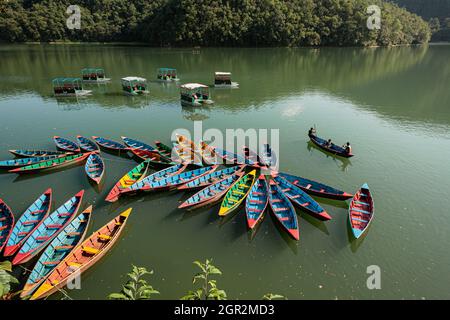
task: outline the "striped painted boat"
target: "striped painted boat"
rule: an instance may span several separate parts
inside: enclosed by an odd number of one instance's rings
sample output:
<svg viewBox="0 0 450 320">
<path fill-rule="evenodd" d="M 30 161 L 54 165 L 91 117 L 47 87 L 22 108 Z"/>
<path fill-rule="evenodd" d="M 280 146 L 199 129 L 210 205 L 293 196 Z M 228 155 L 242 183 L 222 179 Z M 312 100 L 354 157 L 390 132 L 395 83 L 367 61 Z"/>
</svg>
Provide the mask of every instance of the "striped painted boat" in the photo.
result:
<svg viewBox="0 0 450 320">
<path fill-rule="evenodd" d="M 48 160 L 43 161 L 30 165 L 10 170 L 9 172 L 21 174 L 26 173 L 34 173 L 40 171 L 53 169 L 65 167 L 79 163 L 85 161 L 89 157 L 90 153 L 85 153 L 83 154 L 76 154 Z"/>
<path fill-rule="evenodd" d="M 74 272 L 80 275 L 91 267 L 97 262 L 110 250 L 120 237 L 125 227 L 132 209 L 130 208 L 123 212 L 118 216 L 96 231 L 79 245 L 57 265 L 47 278 L 35 292 L 31 297 L 30 300 L 42 299 L 56 292 L 64 287 Z"/>
<path fill-rule="evenodd" d="M 92 214 L 92 206 L 90 206 L 70 222 L 47 247 L 42 254 L 32 270 L 28 278 L 20 295 L 21 298 L 31 295 L 42 283 L 50 273 L 66 256 L 70 254 L 73 250 L 84 238 L 88 229 Z"/>
<path fill-rule="evenodd" d="M 217 156 L 222 159 L 223 164 L 240 164 L 255 165 L 255 163 L 254 162 L 250 160 L 245 158 L 244 156 L 233 153 L 219 148 L 214 148 L 215 151 Z"/>
<path fill-rule="evenodd" d="M 23 244 L 39 225 L 48 215 L 51 209 L 52 193 L 52 189 L 48 189 L 35 201 L 25 211 L 16 223 L 5 245 L 4 256 L 11 256 L 16 253 Z"/>
<path fill-rule="evenodd" d="M 93 181 L 98 184 L 100 184 L 101 180 L 102 180 L 105 172 L 105 165 L 103 160 L 99 154 L 95 152 L 96 153 L 91 153 L 87 159 L 85 166 L 85 171 L 88 177 Z"/>
<path fill-rule="evenodd" d="M 74 142 L 70 140 L 63 138 L 59 136 L 54 136 L 53 139 L 58 149 L 71 152 L 76 153 L 80 152 L 80 149 L 78 145 Z"/>
<path fill-rule="evenodd" d="M 353 197 L 353 195 L 326 185 L 312 180 L 280 172 L 277 174 L 303 190 L 309 194 L 321 197 L 338 200 L 345 200 L 349 199 Z"/>
<path fill-rule="evenodd" d="M 101 137 L 96 136 L 92 136 L 92 137 L 97 144 L 101 147 L 107 150 L 114 151 L 124 151 L 128 149 L 125 145 L 120 143 L 113 140 L 108 139 Z"/>
<path fill-rule="evenodd" d="M 125 193 L 136 192 L 148 186 L 157 181 L 182 173 L 187 167 L 188 165 L 178 164 L 168 168 L 158 171 L 152 174 L 137 182 L 131 186 L 127 189 L 121 191 L 121 193 Z"/>
<path fill-rule="evenodd" d="M 155 141 L 155 145 L 158 152 L 162 155 L 169 158 L 172 158 L 172 148 L 164 144 L 159 141 Z"/>
<path fill-rule="evenodd" d="M 217 154 L 214 150 L 214 148 L 203 141 L 200 141 L 199 146 L 199 153 L 202 158 L 203 162 L 204 163 L 208 165 L 218 164 L 219 163 Z"/>
<path fill-rule="evenodd" d="M 234 183 L 243 176 L 244 172 L 238 172 L 232 175 L 209 186 L 201 190 L 189 198 L 178 207 L 180 209 L 184 209 L 191 210 L 206 206 L 211 205 L 219 201 L 233 184 Z"/>
<path fill-rule="evenodd" d="M 13 229 L 14 223 L 14 216 L 11 210 L 1 198 L 0 200 L 0 252 L 1 252 L 6 244 L 9 237 Z"/>
<path fill-rule="evenodd" d="M 297 216 L 295 209 L 290 201 L 287 197 L 282 191 L 278 184 L 272 180 L 270 180 L 269 187 L 269 201 L 272 211 L 282 226 L 288 233 L 291 236 L 296 240 L 299 240 L 299 226 Z"/>
<path fill-rule="evenodd" d="M 310 196 L 298 187 L 291 183 L 287 180 L 275 174 L 272 174 L 273 179 L 279 185 L 283 192 L 291 201 L 295 205 L 307 213 L 319 219 L 324 221 L 331 220 L 331 216 Z"/>
<path fill-rule="evenodd" d="M 360 238 L 368 228 L 373 218 L 374 214 L 374 205 L 373 198 L 367 183 L 365 183 L 355 195 L 352 200 L 349 207 L 349 220 L 350 226 L 353 234 L 356 239 Z"/>
<path fill-rule="evenodd" d="M 122 177 L 115 185 L 109 193 L 105 199 L 106 201 L 110 202 L 114 202 L 118 200 L 120 196 L 121 192 L 122 192 L 144 178 L 147 173 L 149 169 L 149 162 L 150 161 L 146 160 L 131 170 Z"/>
<path fill-rule="evenodd" d="M 151 151 L 140 149 L 130 148 L 129 150 L 137 157 L 143 160 L 150 160 L 154 165 L 174 164 L 171 159 L 166 157 L 162 155 L 156 151 Z"/>
<path fill-rule="evenodd" d="M 52 155 L 48 156 L 40 157 L 25 158 L 21 158 L 9 160 L 0 161 L 0 168 L 4 169 L 8 169 L 21 167 L 38 163 L 43 161 L 55 159 L 60 157 L 64 157 L 64 155 Z"/>
<path fill-rule="evenodd" d="M 193 164 L 201 166 L 203 165 L 202 160 L 200 155 L 199 155 L 190 148 L 177 144 L 174 143 L 173 149 L 172 150 L 174 154 L 172 158 L 175 158 L 174 161 L 188 164 L 192 163 Z"/>
<path fill-rule="evenodd" d="M 89 139 L 85 137 L 78 135 L 77 138 L 78 145 L 79 145 L 82 152 L 93 152 L 100 151 L 98 145 Z"/>
<path fill-rule="evenodd" d="M 175 175 L 159 180 L 151 182 L 149 185 L 145 185 L 138 190 L 145 191 L 157 191 L 168 190 L 179 187 L 179 185 L 187 183 L 195 179 L 208 174 L 216 170 L 218 166 L 211 166 L 209 167 L 204 167 L 196 169 L 189 171 L 184 171 L 179 174 Z"/>
<path fill-rule="evenodd" d="M 226 216 L 238 209 L 248 195 L 255 181 L 256 175 L 256 170 L 253 170 L 235 182 L 230 188 L 225 195 L 220 207 L 219 212 L 219 216 Z"/>
<path fill-rule="evenodd" d="M 23 157 L 27 158 L 34 157 L 42 157 L 54 155 L 59 156 L 68 155 L 73 153 L 71 152 L 59 151 L 39 150 L 19 150 L 15 149 L 17 150 L 9 150 L 9 152 L 18 157 Z"/>
<path fill-rule="evenodd" d="M 268 204 L 268 185 L 265 176 L 261 174 L 252 187 L 249 194 L 246 199 L 245 210 L 246 211 L 247 223 L 249 229 L 254 229 L 257 224 L 261 221 L 263 217 Z"/>
<path fill-rule="evenodd" d="M 74 196 L 56 210 L 46 217 L 30 235 L 19 250 L 12 262 L 15 265 L 26 263 L 38 254 L 58 235 L 60 231 L 64 229 L 76 215 L 81 204 L 84 193 L 84 190 L 82 190 Z"/>
<path fill-rule="evenodd" d="M 246 166 L 242 165 L 238 166 L 230 167 L 217 171 L 211 173 L 198 178 L 189 182 L 178 187 L 179 190 L 187 190 L 192 189 L 203 188 L 232 175 L 241 170 Z"/>
<path fill-rule="evenodd" d="M 154 147 L 146 143 L 142 142 L 138 140 L 123 136 L 121 137 L 124 143 L 129 147 L 135 149 L 137 149 L 149 151 L 156 151 Z"/>
</svg>

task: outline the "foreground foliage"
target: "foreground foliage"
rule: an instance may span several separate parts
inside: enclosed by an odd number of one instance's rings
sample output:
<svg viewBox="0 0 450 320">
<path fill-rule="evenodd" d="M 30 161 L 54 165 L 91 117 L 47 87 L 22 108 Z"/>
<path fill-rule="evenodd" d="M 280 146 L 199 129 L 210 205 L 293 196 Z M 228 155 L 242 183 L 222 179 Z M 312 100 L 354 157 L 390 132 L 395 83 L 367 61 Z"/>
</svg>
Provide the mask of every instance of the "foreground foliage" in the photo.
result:
<svg viewBox="0 0 450 320">
<path fill-rule="evenodd" d="M 122 286 L 122 291 L 119 293 L 113 293 L 109 295 L 109 299 L 118 300 L 149 300 L 153 294 L 159 294 L 159 292 L 149 285 L 146 280 L 141 278 L 147 275 L 153 274 L 153 271 L 147 271 L 147 269 L 143 267 L 137 267 L 133 265 L 132 270 L 128 275 L 130 279 L 126 284 Z"/>
<path fill-rule="evenodd" d="M 417 16 L 391 3 L 380 0 L 191 0 L 157 0 L 149 1 L 127 0 L 80 0 L 75 3 L 81 7 L 81 30 L 71 30 L 66 27 L 67 14 L 65 9 L 72 3 L 68 0 L 10 0 L 0 2 L 0 39 L 7 41 L 56 41 L 60 40 L 83 41 L 135 41 L 144 42 L 154 46 L 309 46 L 330 45 L 349 46 L 394 45 L 428 42 L 430 35 L 430 29 L 427 23 Z M 374 4 L 380 6 L 382 13 L 381 30 L 368 30 L 367 25 L 368 14 L 367 8 Z"/>
<path fill-rule="evenodd" d="M 10 261 L 3 261 L 5 262 L 0 262 L 0 300 L 6 299 L 10 299 L 13 295 L 11 292 L 11 287 L 13 284 L 17 284 L 19 283 L 17 279 L 8 272 L 12 272 L 12 266 Z"/>
</svg>

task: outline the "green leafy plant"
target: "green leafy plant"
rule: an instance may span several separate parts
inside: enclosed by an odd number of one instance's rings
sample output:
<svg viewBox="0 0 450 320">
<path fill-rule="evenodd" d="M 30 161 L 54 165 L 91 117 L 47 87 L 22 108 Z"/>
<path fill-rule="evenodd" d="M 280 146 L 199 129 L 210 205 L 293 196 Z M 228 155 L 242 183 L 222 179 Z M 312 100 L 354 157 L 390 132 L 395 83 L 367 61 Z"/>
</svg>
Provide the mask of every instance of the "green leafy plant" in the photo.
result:
<svg viewBox="0 0 450 320">
<path fill-rule="evenodd" d="M 212 260 L 207 260 L 203 263 L 198 261 L 194 261 L 194 265 L 198 266 L 202 271 L 194 275 L 193 280 L 193 285 L 200 283 L 201 287 L 193 290 L 194 291 L 189 291 L 188 294 L 182 297 L 181 300 L 209 300 L 207 299 L 216 300 L 226 300 L 227 296 L 225 291 L 218 288 L 216 280 L 210 278 L 211 276 L 218 275 L 222 275 L 222 272 L 216 267 L 212 264 Z"/>
<path fill-rule="evenodd" d="M 160 293 L 150 285 L 149 285 L 145 279 L 142 279 L 144 276 L 153 274 L 153 270 L 148 272 L 147 269 L 143 267 L 139 267 L 132 265 L 132 271 L 127 274 L 130 279 L 126 284 L 122 286 L 122 291 L 119 293 L 113 293 L 109 295 L 108 299 L 119 300 L 147 300 L 151 299 L 151 295 L 156 294 Z"/>
<path fill-rule="evenodd" d="M 284 296 L 279 294 L 268 293 L 263 296 L 262 300 L 273 300 L 284 299 L 288 299 Z"/>
<path fill-rule="evenodd" d="M 9 273 L 10 272 L 12 271 L 12 265 L 10 261 L 3 261 L 5 262 L 0 262 L 0 300 L 4 300 L 11 299 L 13 295 L 11 292 L 11 285 L 16 284 L 20 283 L 19 282 L 16 278 Z"/>
</svg>

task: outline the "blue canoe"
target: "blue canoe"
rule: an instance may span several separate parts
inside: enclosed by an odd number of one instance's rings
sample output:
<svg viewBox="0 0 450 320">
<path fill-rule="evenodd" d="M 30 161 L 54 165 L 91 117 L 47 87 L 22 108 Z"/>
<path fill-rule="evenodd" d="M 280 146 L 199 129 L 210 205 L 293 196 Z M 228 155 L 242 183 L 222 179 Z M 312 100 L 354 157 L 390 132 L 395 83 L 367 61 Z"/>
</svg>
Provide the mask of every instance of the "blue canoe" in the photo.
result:
<svg viewBox="0 0 450 320">
<path fill-rule="evenodd" d="M 47 216 L 49 212 L 51 207 L 52 193 L 52 189 L 48 189 L 25 211 L 16 223 L 9 237 L 5 246 L 4 255 L 6 257 L 15 254 L 32 233 L 38 226 Z"/>
<path fill-rule="evenodd" d="M 122 136 L 121 138 L 128 147 L 135 149 L 137 149 L 149 151 L 156 151 L 154 147 L 146 143 L 142 142 L 138 140 L 127 137 Z"/>
<path fill-rule="evenodd" d="M 80 152 L 80 149 L 78 145 L 74 142 L 64 138 L 58 136 L 54 136 L 53 139 L 57 147 L 62 150 L 76 153 Z"/>
<path fill-rule="evenodd" d="M 66 154 L 63 154 L 59 155 L 52 155 L 40 157 L 24 158 L 0 161 L 0 168 L 6 169 L 17 168 L 29 165 L 35 164 L 40 162 L 57 158 L 66 156 L 64 155 Z"/>
<path fill-rule="evenodd" d="M 98 145 L 89 139 L 85 137 L 78 135 L 77 138 L 78 145 L 79 145 L 81 150 L 84 152 L 92 152 L 99 151 L 99 149 Z"/>
<path fill-rule="evenodd" d="M 23 298 L 32 294 L 47 277 L 50 273 L 84 238 L 86 234 L 92 214 L 92 206 L 90 206 L 68 224 L 48 246 L 40 257 L 32 270 L 20 295 Z"/>
<path fill-rule="evenodd" d="M 0 201 L 0 252 L 1 252 L 7 241 L 12 231 L 14 224 L 14 216 L 11 210 L 1 198 Z"/>
<path fill-rule="evenodd" d="M 257 180 L 252 187 L 249 194 L 246 199 L 245 209 L 246 213 L 248 228 L 252 229 L 260 222 L 263 217 L 268 204 L 268 187 L 267 182 L 265 176 L 261 174 Z"/>
<path fill-rule="evenodd" d="M 282 226 L 295 240 L 299 240 L 299 228 L 297 216 L 295 209 L 290 201 L 280 188 L 277 183 L 271 180 L 269 184 L 269 201 L 272 211 Z"/>
<path fill-rule="evenodd" d="M 317 146 L 322 149 L 333 154 L 343 157 L 348 158 L 353 157 L 353 154 L 349 153 L 347 153 L 346 149 L 337 145 L 331 142 L 331 146 L 327 146 L 327 142 L 326 140 L 314 135 L 309 135 L 310 140 Z"/>
<path fill-rule="evenodd" d="M 288 174 L 284 173 L 278 173 L 279 175 L 309 194 L 321 197 L 333 199 L 338 200 L 346 200 L 353 197 L 353 195 L 334 188 L 318 182 L 308 179 Z"/>
<path fill-rule="evenodd" d="M 105 149 L 115 151 L 127 150 L 128 149 L 127 146 L 124 145 L 118 142 L 104 138 L 96 136 L 92 136 L 92 137 L 97 144 Z"/>
<path fill-rule="evenodd" d="M 355 195 L 352 200 L 349 206 L 349 221 L 352 232 L 355 238 L 358 239 L 365 233 L 373 219 L 374 213 L 374 203 L 373 198 L 371 192 L 367 183 L 365 183 Z"/>
<path fill-rule="evenodd" d="M 327 212 L 310 196 L 301 189 L 280 176 L 272 174 L 274 181 L 278 183 L 281 188 L 283 193 L 296 205 L 307 213 L 321 220 L 330 220 L 331 218 Z"/>
<path fill-rule="evenodd" d="M 85 171 L 88 177 L 92 180 L 98 184 L 100 184 L 101 181 L 104 175 L 105 170 L 105 166 L 104 162 L 98 153 L 92 153 L 88 158 L 85 165 Z"/>
<path fill-rule="evenodd" d="M 217 156 L 223 160 L 223 164 L 239 164 L 256 165 L 254 164 L 256 163 L 251 160 L 245 158 L 245 156 L 240 155 L 218 148 L 214 148 L 214 152 L 215 151 Z"/>
<path fill-rule="evenodd" d="M 243 169 L 245 167 L 242 165 L 239 166 L 229 167 L 222 170 L 212 172 L 212 173 L 202 176 L 189 182 L 178 187 L 179 190 L 184 190 L 202 188 L 206 187 L 218 181 L 230 176 Z"/>
<path fill-rule="evenodd" d="M 203 189 L 198 192 L 181 204 L 178 208 L 182 209 L 186 209 L 190 210 L 213 204 L 219 201 L 225 194 L 234 183 L 243 176 L 244 172 L 238 172 Z"/>
<path fill-rule="evenodd" d="M 84 190 L 82 190 L 74 196 L 56 210 L 46 217 L 34 231 L 30 235 L 14 258 L 11 264 L 16 265 L 24 263 L 30 260 L 40 252 L 57 236 L 59 232 L 65 228 L 76 215 L 81 204 L 84 193 Z"/>
<path fill-rule="evenodd" d="M 72 154 L 72 152 L 59 151 L 39 150 L 29 150 L 17 149 L 15 150 L 9 150 L 9 152 L 18 157 L 23 157 L 27 158 L 34 157 L 42 157 L 54 155 L 58 156 L 62 156 L 70 154 Z"/>
</svg>

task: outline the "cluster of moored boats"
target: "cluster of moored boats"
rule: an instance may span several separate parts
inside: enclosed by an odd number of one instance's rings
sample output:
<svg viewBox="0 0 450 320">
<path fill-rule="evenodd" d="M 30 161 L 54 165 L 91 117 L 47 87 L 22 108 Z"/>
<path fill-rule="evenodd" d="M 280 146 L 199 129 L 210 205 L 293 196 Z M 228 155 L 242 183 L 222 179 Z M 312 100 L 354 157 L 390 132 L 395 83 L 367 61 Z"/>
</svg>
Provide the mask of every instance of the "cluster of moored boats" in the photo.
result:
<svg viewBox="0 0 450 320">
<path fill-rule="evenodd" d="M 92 94 L 92 90 L 85 90 L 82 83 L 96 84 L 107 83 L 112 80 L 106 77 L 104 69 L 98 68 L 85 68 L 81 70 L 82 78 L 76 78 L 60 77 L 52 80 L 54 95 L 58 97 L 83 96 Z M 194 106 L 213 103 L 208 85 L 197 83 L 188 83 L 180 85 L 180 103 Z M 149 86 L 146 78 L 135 76 L 128 76 L 121 78 L 121 83 L 123 92 L 128 95 L 141 95 L 149 93 Z M 214 87 L 219 88 L 239 88 L 239 83 L 231 81 L 231 72 L 215 72 L 214 77 Z M 176 82 L 180 81 L 177 74 L 177 70 L 173 68 L 159 68 L 157 71 L 156 81 L 163 82 Z"/>
<path fill-rule="evenodd" d="M 31 150 L 10 150 L 17 158 L 0 162 L 0 167 L 19 174 L 33 173 L 60 168 L 84 162 L 86 175 L 96 184 L 102 183 L 106 168 L 100 152 L 129 154 L 140 163 L 117 182 L 106 196 L 106 201 L 115 202 L 121 197 L 130 196 L 138 193 L 176 190 L 195 193 L 179 205 L 179 209 L 192 210 L 220 203 L 219 217 L 229 216 L 243 207 L 246 213 L 248 228 L 255 231 L 269 207 L 282 228 L 295 240 L 299 240 L 300 232 L 295 206 L 315 218 L 326 221 L 332 218 L 312 196 L 344 201 L 352 198 L 349 210 L 349 221 L 355 238 L 359 238 L 367 228 L 373 216 L 373 200 L 367 183 L 354 195 L 312 180 L 272 170 L 278 158 L 268 144 L 263 145 L 259 154 L 245 146 L 242 155 L 211 146 L 203 141 L 195 143 L 182 135 L 177 135 L 177 140 L 171 147 L 156 140 L 154 146 L 128 137 L 122 137 L 122 142 L 96 136 L 89 138 L 77 135 L 76 142 L 59 136 L 53 138 L 59 151 Z M 124 212 L 83 241 L 91 217 L 92 207 L 87 208 L 82 214 L 77 216 L 84 190 L 77 194 L 50 214 L 51 192 L 50 188 L 34 202 L 15 223 L 13 213 L 6 204 L 0 200 L 0 252 L 4 247 L 4 256 L 13 256 L 13 264 L 25 263 L 42 253 L 31 273 L 21 296 L 31 295 L 33 299 L 43 298 L 59 290 L 64 280 L 76 271 L 82 272 L 95 263 L 115 242 L 125 224 L 131 209 Z"/>
</svg>

